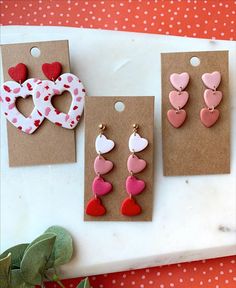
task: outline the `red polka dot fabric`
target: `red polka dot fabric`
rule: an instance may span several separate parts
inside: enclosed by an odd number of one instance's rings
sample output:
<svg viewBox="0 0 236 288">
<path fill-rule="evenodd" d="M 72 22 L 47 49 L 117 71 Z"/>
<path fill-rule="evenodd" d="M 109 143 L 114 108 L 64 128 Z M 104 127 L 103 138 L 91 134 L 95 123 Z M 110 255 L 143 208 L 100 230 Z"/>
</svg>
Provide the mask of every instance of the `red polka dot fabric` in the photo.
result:
<svg viewBox="0 0 236 288">
<path fill-rule="evenodd" d="M 217 39 L 236 40 L 236 0 L 131 0 L 108 0 L 104 1 L 96 0 L 32 0 L 17 1 L 1 0 L 1 25 L 41 25 L 64 26 L 90 28 L 140 32 L 171 35 Z"/>
<path fill-rule="evenodd" d="M 115 273 L 89 277 L 92 288 L 171 288 L 236 288 L 236 256 L 228 257 L 216 259 L 206 260 L 195 262 L 178 264 L 152 268 Z M 82 278 L 66 280 L 62 281 L 66 288 L 76 288 Z M 47 283 L 45 288 L 59 288 L 58 284 L 52 283 Z"/>
<path fill-rule="evenodd" d="M 62 26 L 127 31 L 149 33 L 213 39 L 236 40 L 236 0 L 122 0 L 108 0 L 104 1 L 96 0 L 24 0 L 19 1 L 7 0 L 0 0 L 0 25 L 35 25 Z M 183 288 L 236 288 L 236 256 L 222 258 L 151 268 L 132 271 L 94 276 L 90 276 L 90 281 L 93 288 Z M 76 288 L 81 278 L 63 280 L 65 288 Z M 56 288 L 61 286 L 55 283 L 46 283 L 47 288 Z"/>
</svg>

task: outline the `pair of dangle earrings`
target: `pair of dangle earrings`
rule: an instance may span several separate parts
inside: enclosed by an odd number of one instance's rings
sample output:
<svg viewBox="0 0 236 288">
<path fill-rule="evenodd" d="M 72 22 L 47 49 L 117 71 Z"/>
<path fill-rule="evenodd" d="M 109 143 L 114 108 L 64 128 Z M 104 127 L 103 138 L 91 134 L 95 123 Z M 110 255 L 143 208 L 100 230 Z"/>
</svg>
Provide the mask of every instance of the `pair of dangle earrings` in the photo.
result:
<svg viewBox="0 0 236 288">
<path fill-rule="evenodd" d="M 128 146 L 131 154 L 129 156 L 127 160 L 127 168 L 129 175 L 126 179 L 125 184 L 125 188 L 128 195 L 123 201 L 120 208 L 120 213 L 125 216 L 135 216 L 141 214 L 142 210 L 141 206 L 136 201 L 133 197 L 142 193 L 145 189 L 146 183 L 142 180 L 137 178 L 136 175 L 144 170 L 146 166 L 146 161 L 138 157 L 136 153 L 143 151 L 147 147 L 148 143 L 147 139 L 141 137 L 137 132 L 138 128 L 138 124 L 133 124 L 133 132 L 129 138 Z M 113 188 L 112 184 L 104 179 L 104 175 L 107 175 L 113 168 L 113 162 L 104 158 L 103 154 L 110 152 L 115 147 L 115 143 L 104 135 L 104 131 L 107 127 L 103 124 L 99 124 L 99 134 L 96 138 L 95 143 L 95 147 L 97 155 L 94 161 L 94 167 L 95 177 L 92 183 L 92 187 L 93 197 L 88 202 L 86 208 L 86 214 L 92 216 L 102 216 L 106 214 L 106 209 L 102 203 L 101 198 L 111 192 Z"/>
<path fill-rule="evenodd" d="M 184 72 L 180 74 L 174 73 L 170 75 L 170 81 L 172 85 L 177 91 L 171 91 L 169 94 L 169 101 L 174 109 L 168 110 L 167 115 L 168 120 L 174 128 L 178 128 L 182 126 L 186 119 L 187 115 L 186 111 L 182 108 L 187 104 L 189 97 L 189 93 L 184 90 L 187 86 L 189 82 L 190 78 L 188 72 Z M 217 121 L 219 117 L 220 113 L 218 109 L 215 109 L 220 103 L 222 99 L 222 92 L 217 90 L 216 91 L 221 81 L 221 75 L 219 71 L 215 71 L 211 73 L 204 73 L 202 76 L 202 80 L 207 89 L 205 89 L 203 97 L 206 107 L 202 108 L 200 112 L 200 119 L 203 125 L 208 128 L 212 127 Z"/>
</svg>

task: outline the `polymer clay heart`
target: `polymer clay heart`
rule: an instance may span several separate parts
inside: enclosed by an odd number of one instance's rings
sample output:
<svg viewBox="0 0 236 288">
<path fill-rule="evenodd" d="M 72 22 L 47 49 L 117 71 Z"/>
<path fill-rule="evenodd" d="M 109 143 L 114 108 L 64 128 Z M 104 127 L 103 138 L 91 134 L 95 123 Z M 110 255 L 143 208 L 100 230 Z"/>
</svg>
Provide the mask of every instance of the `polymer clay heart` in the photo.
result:
<svg viewBox="0 0 236 288">
<path fill-rule="evenodd" d="M 111 192 L 112 188 L 112 184 L 106 181 L 101 177 L 98 176 L 94 178 L 92 185 L 92 189 L 94 194 L 99 196 L 103 196 Z"/>
<path fill-rule="evenodd" d="M 44 117 L 39 110 L 35 107 L 29 116 L 25 117 L 22 113 L 20 113 L 16 106 L 16 99 L 19 97 L 25 98 L 32 94 L 33 90 L 36 85 L 37 79 L 31 78 L 20 84 L 14 81 L 8 81 L 1 85 L 0 96 L 0 103 L 2 106 L 2 110 L 8 121 L 12 123 L 15 127 L 24 132 L 28 134 L 32 134 L 41 124 L 44 119 Z"/>
<path fill-rule="evenodd" d="M 206 87 L 207 87 L 213 90 L 217 89 L 217 88 L 219 85 L 221 81 L 221 76 L 220 72 L 216 71 L 215 71 L 211 73 L 206 73 L 202 75 L 202 80 Z"/>
<path fill-rule="evenodd" d="M 177 89 L 179 91 L 184 90 L 188 84 L 189 82 L 189 74 L 186 72 L 184 72 L 180 74 L 176 73 L 174 73 L 170 75 L 170 81 L 173 87 Z"/>
<path fill-rule="evenodd" d="M 129 148 L 130 152 L 139 152 L 143 150 L 147 147 L 148 143 L 148 140 L 144 138 L 142 138 L 137 132 L 133 132 L 135 133 L 132 133 L 129 139 Z"/>
<path fill-rule="evenodd" d="M 187 91 L 180 91 L 182 92 L 176 91 L 171 91 L 169 94 L 169 99 L 171 104 L 175 109 L 179 109 L 183 108 L 186 104 L 189 98 L 189 95 Z"/>
<path fill-rule="evenodd" d="M 94 170 L 96 174 L 98 174 L 102 175 L 106 174 L 111 171 L 113 167 L 113 163 L 110 161 L 105 159 L 100 155 L 96 157 L 94 163 Z"/>
<path fill-rule="evenodd" d="M 218 119 L 220 114 L 219 110 L 216 109 L 212 110 L 212 111 L 207 108 L 203 108 L 202 110 L 201 108 L 200 114 L 200 118 L 202 123 L 208 128 L 212 126 L 216 123 Z"/>
<path fill-rule="evenodd" d="M 26 65 L 22 63 L 20 63 L 15 66 L 16 67 L 11 67 L 8 69 L 8 73 L 11 78 L 15 81 L 19 83 L 23 83 L 27 78 L 27 75 L 28 73 Z"/>
<path fill-rule="evenodd" d="M 128 157 L 127 164 L 127 168 L 130 173 L 134 173 L 135 174 L 140 172 L 145 169 L 146 165 L 146 161 L 142 159 L 140 159 L 135 155 L 131 155 Z"/>
<path fill-rule="evenodd" d="M 92 216 L 101 216 L 105 214 L 106 213 L 106 209 L 105 208 L 102 204 L 100 199 L 98 198 L 94 198 L 90 199 L 87 205 L 86 210 L 86 214 Z"/>
<path fill-rule="evenodd" d="M 74 74 L 66 73 L 59 76 L 55 82 L 49 80 L 45 80 L 38 82 L 38 85 L 34 88 L 33 99 L 34 103 L 38 110 L 50 121 L 54 123 L 59 126 L 69 129 L 74 129 L 80 120 L 84 105 L 85 90 L 83 85 L 79 79 Z M 53 106 L 51 102 L 53 95 L 59 95 L 65 91 L 71 92 L 72 100 L 71 105 L 67 114 L 60 111 Z"/>
<path fill-rule="evenodd" d="M 44 74 L 49 80 L 53 80 L 54 81 L 58 78 L 61 73 L 62 67 L 61 68 L 61 63 L 57 62 L 52 62 L 54 63 L 44 63 L 42 66 L 42 70 Z"/>
<path fill-rule="evenodd" d="M 128 176 L 126 180 L 126 189 L 127 193 L 133 196 L 137 195 L 141 193 L 142 193 L 145 188 L 145 182 L 142 180 L 140 180 L 133 176 Z"/>
<path fill-rule="evenodd" d="M 142 210 L 141 208 L 136 202 L 133 198 L 126 198 L 123 202 L 121 206 L 121 213 L 125 216 L 135 216 L 141 214 Z"/>
<path fill-rule="evenodd" d="M 222 99 L 222 92 L 220 91 L 213 91 L 210 89 L 206 89 L 204 92 L 204 100 L 208 108 L 213 108 L 217 107 L 220 103 Z"/>
<path fill-rule="evenodd" d="M 167 117 L 169 121 L 173 127 L 178 128 L 183 124 L 186 118 L 186 111 L 184 110 L 180 110 L 178 111 L 171 109 L 167 111 Z"/>
<path fill-rule="evenodd" d="M 95 148 L 97 153 L 100 154 L 104 154 L 109 152 L 113 149 L 115 145 L 114 141 L 111 140 L 106 138 L 106 136 L 102 134 L 101 134 L 99 135 L 98 135 L 95 141 Z"/>
</svg>

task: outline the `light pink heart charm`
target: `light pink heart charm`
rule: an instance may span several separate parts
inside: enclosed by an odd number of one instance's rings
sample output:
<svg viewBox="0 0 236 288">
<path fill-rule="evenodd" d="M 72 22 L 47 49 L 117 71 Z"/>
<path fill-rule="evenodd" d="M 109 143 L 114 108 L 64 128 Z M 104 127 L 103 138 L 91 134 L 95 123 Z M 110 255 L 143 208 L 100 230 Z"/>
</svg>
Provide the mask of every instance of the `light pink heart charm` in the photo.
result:
<svg viewBox="0 0 236 288">
<path fill-rule="evenodd" d="M 95 177 L 94 181 L 93 179 L 92 187 L 93 193 L 98 196 L 103 196 L 111 192 L 112 188 L 112 184 L 106 181 L 101 177 Z"/>
<path fill-rule="evenodd" d="M 105 160 L 102 156 L 98 156 L 95 158 L 94 165 L 94 170 L 96 174 L 98 174 L 102 175 L 106 174 L 111 171 L 113 167 L 113 163 L 111 161 L 107 160 Z"/>
<path fill-rule="evenodd" d="M 48 80 L 44 80 L 39 82 L 34 91 L 33 96 L 33 100 L 35 105 L 40 112 L 50 121 L 59 126 L 69 129 L 74 129 L 80 120 L 84 105 L 85 90 L 83 85 L 81 81 L 74 75 L 69 73 L 65 73 L 58 77 L 55 82 Z M 64 113 L 60 111 L 53 106 L 51 101 L 53 96 L 62 94 L 64 91 L 68 91 L 72 97 L 72 101 L 68 113 Z"/>
<path fill-rule="evenodd" d="M 221 76 L 220 72 L 216 71 L 215 71 L 211 73 L 206 73 L 202 75 L 202 80 L 206 87 L 207 87 L 213 90 L 217 89 L 217 88 L 219 85 L 221 81 Z"/>
<path fill-rule="evenodd" d="M 167 117 L 169 121 L 173 127 L 178 128 L 183 124 L 185 120 L 187 115 L 185 110 L 180 110 L 178 111 L 171 109 L 167 111 Z"/>
<path fill-rule="evenodd" d="M 202 110 L 201 108 L 200 114 L 200 118 L 202 123 L 208 128 L 209 128 L 214 125 L 217 121 L 219 117 L 220 113 L 219 110 L 215 109 L 214 110 L 210 110 L 207 108 L 203 108 Z"/>
<path fill-rule="evenodd" d="M 187 91 L 181 91 L 183 92 L 175 91 L 171 91 L 169 94 L 169 99 L 171 104 L 175 109 L 179 109 L 183 108 L 186 104 L 189 98 L 189 95 Z"/>
<path fill-rule="evenodd" d="M 208 108 L 213 108 L 217 107 L 220 103 L 222 99 L 222 92 L 220 91 L 213 91 L 210 89 L 206 89 L 204 92 L 204 99 L 206 104 Z"/>
<path fill-rule="evenodd" d="M 36 83 L 37 79 L 32 78 L 25 81 L 21 85 L 14 81 L 8 81 L 3 84 L 0 89 L 0 103 L 2 106 L 2 110 L 8 121 L 12 123 L 15 127 L 27 134 L 31 134 L 40 126 L 44 119 L 44 117 L 35 106 L 30 115 L 26 117 L 17 109 L 16 104 L 16 99 L 20 97 L 25 98 L 32 94 L 34 89 L 37 85 Z"/>
<path fill-rule="evenodd" d="M 133 176 L 128 176 L 126 180 L 126 189 L 127 193 L 133 196 L 142 193 L 145 188 L 145 182 L 142 180 L 140 180 Z"/>
<path fill-rule="evenodd" d="M 134 173 L 135 174 L 140 172 L 145 169 L 146 165 L 146 161 L 142 159 L 140 159 L 135 155 L 131 155 L 128 157 L 127 164 L 127 168 L 130 173 Z"/>
<path fill-rule="evenodd" d="M 181 91 L 185 89 L 189 82 L 189 74 L 186 72 L 184 72 L 180 74 L 176 73 L 174 73 L 170 75 L 170 81 L 173 87 L 177 89 L 179 91 Z"/>
</svg>

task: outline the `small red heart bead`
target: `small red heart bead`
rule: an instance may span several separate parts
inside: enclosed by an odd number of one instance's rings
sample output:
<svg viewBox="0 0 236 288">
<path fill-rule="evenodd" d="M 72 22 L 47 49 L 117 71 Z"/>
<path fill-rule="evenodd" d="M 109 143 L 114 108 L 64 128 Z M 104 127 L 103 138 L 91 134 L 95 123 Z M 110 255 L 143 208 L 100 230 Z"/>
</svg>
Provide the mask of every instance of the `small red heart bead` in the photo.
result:
<svg viewBox="0 0 236 288">
<path fill-rule="evenodd" d="M 100 199 L 98 198 L 92 198 L 92 200 L 91 198 L 87 204 L 86 210 L 86 214 L 92 216 L 101 216 L 105 214 L 106 213 L 106 209 L 105 208 L 102 204 Z"/>
<path fill-rule="evenodd" d="M 62 67 L 61 68 L 61 63 L 57 62 L 52 62 L 54 63 L 44 63 L 42 66 L 42 70 L 44 74 L 49 80 L 53 80 L 54 81 L 58 78 L 61 73 Z"/>
<path fill-rule="evenodd" d="M 121 206 L 121 213 L 125 216 L 135 216 L 141 214 L 142 210 L 141 207 L 137 204 L 133 198 L 126 198 L 123 202 Z"/>
<path fill-rule="evenodd" d="M 26 65 L 22 63 L 20 63 L 15 66 L 16 67 L 11 67 L 8 69 L 8 73 L 11 78 L 15 81 L 21 83 L 22 83 L 26 80 L 28 72 L 27 69 Z"/>
</svg>

